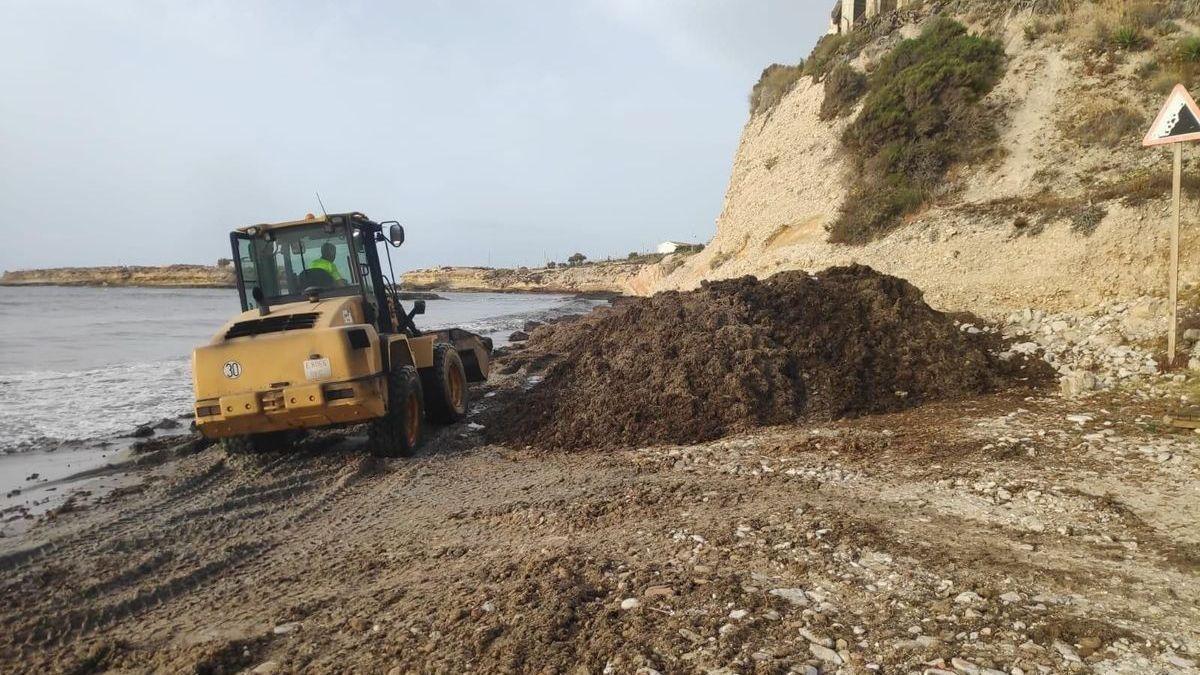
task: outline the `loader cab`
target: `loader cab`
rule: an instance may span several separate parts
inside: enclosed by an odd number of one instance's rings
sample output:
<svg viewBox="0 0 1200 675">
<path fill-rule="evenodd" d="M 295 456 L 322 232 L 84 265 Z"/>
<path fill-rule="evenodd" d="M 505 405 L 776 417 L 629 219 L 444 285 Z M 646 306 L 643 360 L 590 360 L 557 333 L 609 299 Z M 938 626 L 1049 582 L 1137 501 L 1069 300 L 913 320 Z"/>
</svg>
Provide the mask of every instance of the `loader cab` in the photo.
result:
<svg viewBox="0 0 1200 675">
<path fill-rule="evenodd" d="M 376 240 L 381 238 L 382 227 L 358 212 L 317 217 L 286 223 L 245 227 L 231 233 L 231 243 L 237 276 L 239 295 L 243 311 L 258 309 L 263 314 L 269 314 L 272 306 L 338 297 L 361 296 L 366 319 L 381 332 L 391 333 L 397 330 L 394 315 L 400 304 L 390 301 L 390 281 L 382 274 Z"/>
</svg>

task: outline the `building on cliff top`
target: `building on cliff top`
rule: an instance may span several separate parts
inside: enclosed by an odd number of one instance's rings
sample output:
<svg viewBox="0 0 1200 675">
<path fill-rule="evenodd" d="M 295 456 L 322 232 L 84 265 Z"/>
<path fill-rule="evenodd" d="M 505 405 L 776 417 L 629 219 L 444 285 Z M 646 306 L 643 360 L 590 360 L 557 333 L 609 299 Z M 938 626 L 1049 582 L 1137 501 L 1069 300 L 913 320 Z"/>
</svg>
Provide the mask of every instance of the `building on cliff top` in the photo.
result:
<svg viewBox="0 0 1200 675">
<path fill-rule="evenodd" d="M 851 32 L 857 25 L 872 18 L 876 15 L 919 4 L 922 0 L 836 0 L 831 15 L 831 21 L 829 33 L 834 34 Z"/>
<path fill-rule="evenodd" d="M 656 251 L 660 254 L 669 254 L 679 252 L 698 252 L 704 249 L 704 244 L 694 243 L 689 243 L 670 241 L 664 241 L 658 245 Z"/>
</svg>

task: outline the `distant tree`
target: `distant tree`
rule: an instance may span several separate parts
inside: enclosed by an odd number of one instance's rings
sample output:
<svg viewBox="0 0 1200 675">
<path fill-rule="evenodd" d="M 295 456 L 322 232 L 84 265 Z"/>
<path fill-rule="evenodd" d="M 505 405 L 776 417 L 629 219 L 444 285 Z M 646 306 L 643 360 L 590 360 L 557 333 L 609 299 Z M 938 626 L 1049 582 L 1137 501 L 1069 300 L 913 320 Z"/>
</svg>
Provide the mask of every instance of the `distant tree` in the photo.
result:
<svg viewBox="0 0 1200 675">
<path fill-rule="evenodd" d="M 568 263 L 572 265 L 577 265 L 582 263 L 587 260 L 587 257 L 581 253 L 577 252 L 568 258 Z"/>
<path fill-rule="evenodd" d="M 228 267 L 232 264 L 232 260 L 228 258 L 219 258 L 217 261 L 217 267 L 222 268 Z"/>
<path fill-rule="evenodd" d="M 635 259 L 639 257 L 639 254 L 636 252 L 630 252 L 628 256 L 629 259 Z"/>
<path fill-rule="evenodd" d="M 554 261 L 549 261 L 546 263 L 546 267 L 552 269 L 556 267 L 557 263 Z"/>
</svg>

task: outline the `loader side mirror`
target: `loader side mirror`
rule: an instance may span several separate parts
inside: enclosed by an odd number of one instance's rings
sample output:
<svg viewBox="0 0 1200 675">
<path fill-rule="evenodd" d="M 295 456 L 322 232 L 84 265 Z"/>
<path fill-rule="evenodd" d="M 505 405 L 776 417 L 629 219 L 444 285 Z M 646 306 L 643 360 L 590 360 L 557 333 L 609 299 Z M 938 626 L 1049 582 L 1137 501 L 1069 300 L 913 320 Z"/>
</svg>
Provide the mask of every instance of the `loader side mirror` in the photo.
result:
<svg viewBox="0 0 1200 675">
<path fill-rule="evenodd" d="M 422 299 L 418 299 L 413 302 L 412 315 L 421 315 L 425 313 L 426 309 L 426 302 Z"/>
<path fill-rule="evenodd" d="M 389 231 L 389 241 L 393 247 L 398 247 L 404 243 L 405 237 L 404 228 L 398 223 L 391 224 Z"/>
</svg>

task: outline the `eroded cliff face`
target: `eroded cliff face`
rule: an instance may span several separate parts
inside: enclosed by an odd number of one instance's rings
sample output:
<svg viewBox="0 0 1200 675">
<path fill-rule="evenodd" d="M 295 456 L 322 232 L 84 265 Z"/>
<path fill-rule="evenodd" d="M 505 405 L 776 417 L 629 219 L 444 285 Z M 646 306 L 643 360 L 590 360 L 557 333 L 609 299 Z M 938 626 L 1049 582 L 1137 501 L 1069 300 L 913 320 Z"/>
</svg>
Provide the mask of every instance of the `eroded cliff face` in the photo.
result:
<svg viewBox="0 0 1200 675">
<path fill-rule="evenodd" d="M 565 267 L 543 268 L 498 269 L 479 267 L 447 267 L 416 270 L 404 273 L 401 286 L 407 290 L 477 291 L 636 294 L 638 290 L 634 282 L 645 266 L 643 263 L 617 261 Z M 649 288 L 642 288 L 644 294 Z"/>
<path fill-rule="evenodd" d="M 958 17 L 975 30 L 986 30 L 1002 40 L 1008 60 L 1005 77 L 982 103 L 998 121 L 1000 153 L 986 163 L 958 167 L 947 176 L 945 188 L 929 206 L 884 238 L 862 246 L 829 244 L 826 227 L 834 221 L 854 179 L 839 138 L 854 116 L 828 122 L 818 119 L 825 86 L 805 76 L 774 109 L 751 117 L 743 131 L 715 236 L 707 248 L 672 270 L 665 264 L 646 269 L 630 284 L 643 292 L 695 288 L 702 280 L 747 275 L 766 276 L 784 269 L 818 270 L 855 261 L 907 279 L 923 289 L 934 306 L 996 314 L 1018 308 L 1081 309 L 1102 301 L 1166 292 L 1170 160 L 1168 151 L 1142 149 L 1140 127 L 1109 146 L 1081 142 L 1074 128 L 1082 109 L 1107 101 L 1122 101 L 1148 124 L 1166 96 L 1151 89 L 1142 73 L 1153 52 L 1130 52 L 1109 60 L 1084 52 L 1096 9 L 1084 4 L 1062 34 L 1030 41 L 1024 30 L 1034 16 L 1020 12 L 982 26 Z M 1200 282 L 1200 235 L 1186 225 L 1200 216 L 1195 200 L 1185 200 L 1181 266 L 1183 283 Z M 866 72 L 901 37 L 914 35 L 927 17 L 916 15 L 887 38 L 868 46 L 852 64 Z M 1078 226 L 1081 215 L 1093 214 L 1099 221 L 1092 233 Z M 1178 21 L 1181 32 L 1197 34 L 1200 28 L 1186 21 Z M 1146 180 L 1164 180 L 1147 191 Z"/>
<path fill-rule="evenodd" d="M 173 287 L 225 288 L 235 286 L 236 282 L 233 266 L 222 267 L 198 265 L 169 265 L 165 266 L 119 266 L 76 268 L 60 268 L 6 271 L 0 279 L 0 285 L 9 286 L 34 285 L 92 286 Z"/>
</svg>

